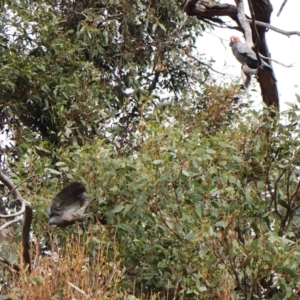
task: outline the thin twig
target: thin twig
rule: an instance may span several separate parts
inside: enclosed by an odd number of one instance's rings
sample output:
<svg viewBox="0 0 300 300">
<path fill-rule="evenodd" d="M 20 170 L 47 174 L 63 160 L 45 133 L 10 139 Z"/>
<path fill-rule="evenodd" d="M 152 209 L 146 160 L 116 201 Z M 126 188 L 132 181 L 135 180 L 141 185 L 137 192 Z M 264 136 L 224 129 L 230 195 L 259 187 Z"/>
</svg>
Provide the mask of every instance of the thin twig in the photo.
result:
<svg viewBox="0 0 300 300">
<path fill-rule="evenodd" d="M 278 28 L 267 23 L 255 20 L 256 25 L 268 28 L 269 29 L 279 33 L 285 35 L 289 37 L 292 35 L 299 35 L 300 37 L 300 32 L 298 31 L 286 31 Z M 253 21 L 250 19 L 245 20 L 250 23 Z"/>
<path fill-rule="evenodd" d="M 284 0 L 284 1 L 281 6 L 277 14 L 277 17 L 279 17 L 282 11 L 288 0 Z"/>
<path fill-rule="evenodd" d="M 294 66 L 293 64 L 287 65 L 284 64 L 276 60 L 269 57 L 263 56 L 261 53 L 260 56 L 261 57 L 265 59 L 267 59 L 274 62 L 287 68 L 290 68 Z"/>
<path fill-rule="evenodd" d="M 8 227 L 14 223 L 16 223 L 22 221 L 21 219 L 14 219 L 5 223 L 0 227 L 0 231 L 6 228 L 7 227 Z M 24 207 L 24 212 L 25 210 L 25 205 Z"/>
<path fill-rule="evenodd" d="M 32 175 L 28 177 L 24 180 L 22 181 L 17 185 L 15 187 L 13 190 L 9 190 L 7 194 L 0 196 L 0 198 L 6 197 L 12 193 L 16 189 L 20 186 L 27 181 L 28 181 L 29 178 L 36 177 L 40 175 L 38 174 L 34 174 L 36 175 Z M 20 199 L 15 199 L 18 200 Z"/>
<path fill-rule="evenodd" d="M 0 169 L 0 181 L 2 181 L 4 185 L 10 189 L 12 193 L 15 200 L 18 200 L 27 205 L 31 207 L 32 206 L 30 202 L 26 201 L 21 195 L 19 191 L 15 188 L 15 186 L 9 178 L 5 175 L 4 175 L 2 171 Z"/>
<path fill-rule="evenodd" d="M 67 281 L 68 284 L 77 291 L 85 296 L 87 296 L 87 295 L 83 290 L 79 288 L 75 285 L 69 281 Z"/>
<path fill-rule="evenodd" d="M 4 215 L 0 214 L 0 218 L 10 218 L 18 216 L 24 213 L 25 211 L 25 206 L 22 202 L 22 207 L 20 211 L 17 212 L 12 214 Z M 0 230 L 4 228 L 0 227 Z"/>
<path fill-rule="evenodd" d="M 288 37 L 293 36 L 291 35 L 296 35 L 300 36 L 300 31 L 288 31 L 280 29 L 274 26 L 264 22 L 255 20 L 255 24 L 258 26 L 264 27 L 274 31 L 281 34 L 285 35 Z M 221 25 L 217 23 L 213 23 L 210 21 L 209 21 L 204 18 L 202 18 L 203 21 L 214 27 L 230 29 L 239 30 L 237 31 L 242 31 L 240 26 L 231 26 L 224 23 Z M 252 19 L 247 17 L 246 22 L 251 23 L 252 23 Z"/>
<path fill-rule="evenodd" d="M 216 70 L 209 65 L 201 61 L 195 57 L 191 55 L 187 55 L 188 57 L 193 59 L 199 63 L 200 64 L 205 66 L 209 69 L 212 70 L 212 71 L 224 76 L 230 76 L 236 78 L 238 77 L 230 74 L 224 73 L 223 73 L 219 71 Z"/>
</svg>

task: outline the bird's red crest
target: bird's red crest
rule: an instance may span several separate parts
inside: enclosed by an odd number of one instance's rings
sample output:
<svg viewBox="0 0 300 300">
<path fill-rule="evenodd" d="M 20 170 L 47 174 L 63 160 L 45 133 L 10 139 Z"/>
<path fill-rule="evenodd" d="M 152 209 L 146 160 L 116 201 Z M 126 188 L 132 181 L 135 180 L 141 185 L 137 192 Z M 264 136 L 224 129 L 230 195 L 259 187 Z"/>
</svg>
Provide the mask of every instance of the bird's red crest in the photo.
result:
<svg viewBox="0 0 300 300">
<path fill-rule="evenodd" d="M 241 42 L 240 38 L 237 36 L 231 36 L 230 39 L 230 45 L 229 43 L 230 46 L 236 43 Z"/>
<path fill-rule="evenodd" d="M 233 43 L 237 43 L 241 41 L 239 37 L 234 35 L 231 37 L 230 38 L 230 42 Z"/>
</svg>

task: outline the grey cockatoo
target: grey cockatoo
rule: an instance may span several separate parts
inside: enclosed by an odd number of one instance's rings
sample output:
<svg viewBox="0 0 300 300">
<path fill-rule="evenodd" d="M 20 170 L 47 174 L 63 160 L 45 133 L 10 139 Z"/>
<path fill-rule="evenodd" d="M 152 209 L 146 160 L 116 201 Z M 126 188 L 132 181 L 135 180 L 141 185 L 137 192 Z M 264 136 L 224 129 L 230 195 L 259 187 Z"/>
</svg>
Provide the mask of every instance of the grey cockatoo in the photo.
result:
<svg viewBox="0 0 300 300">
<path fill-rule="evenodd" d="M 247 65 L 248 67 L 252 69 L 256 69 L 259 67 L 259 63 L 256 54 L 250 47 L 245 44 L 241 42 L 240 38 L 236 36 L 232 36 L 230 39 L 230 45 L 232 49 L 232 51 L 237 60 L 243 65 Z M 272 67 L 266 63 L 266 62 L 261 59 L 262 65 L 268 69 L 272 69 Z"/>
</svg>

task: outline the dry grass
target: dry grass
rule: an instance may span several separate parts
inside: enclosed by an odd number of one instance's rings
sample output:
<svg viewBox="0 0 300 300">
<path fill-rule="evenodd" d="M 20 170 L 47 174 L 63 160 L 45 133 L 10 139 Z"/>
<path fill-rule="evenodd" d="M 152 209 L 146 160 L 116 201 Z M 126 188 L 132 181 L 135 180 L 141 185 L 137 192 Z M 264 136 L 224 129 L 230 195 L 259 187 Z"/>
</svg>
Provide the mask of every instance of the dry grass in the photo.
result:
<svg viewBox="0 0 300 300">
<path fill-rule="evenodd" d="M 176 287 L 175 292 L 169 295 L 167 290 L 163 293 L 148 295 L 136 291 L 134 277 L 127 287 L 122 289 L 120 285 L 124 280 L 126 275 L 123 261 L 118 259 L 119 250 L 116 244 L 105 229 L 99 227 L 99 231 L 94 229 L 89 233 L 80 234 L 76 233 L 65 234 L 68 242 L 65 246 L 57 238 L 55 243 L 51 240 L 50 245 L 52 249 L 51 253 L 47 255 L 39 253 L 39 249 L 35 251 L 36 258 L 33 264 L 33 271 L 29 275 L 24 269 L 20 274 L 16 274 L 14 278 L 10 283 L 10 289 L 5 292 L 14 300 L 80 300 L 91 299 L 95 300 L 110 299 L 141 300 L 154 300 L 163 299 L 167 300 L 181 299 L 185 299 L 184 294 L 181 294 L 179 287 Z M 226 284 L 216 289 L 213 298 L 217 300 L 222 299 L 231 300 L 232 283 L 226 281 Z M 203 299 L 201 293 L 193 299 Z M 101 239 L 97 238 L 101 235 Z"/>
<path fill-rule="evenodd" d="M 52 250 L 51 253 L 41 255 L 37 249 L 33 270 L 30 275 L 24 269 L 20 274 L 15 274 L 13 279 L 10 283 L 10 289 L 5 291 L 12 299 L 16 300 L 20 299 L 25 300 L 81 300 L 91 299 L 95 300 L 104 299 L 126 299 L 130 300 L 145 299 L 154 300 L 162 298 L 157 294 L 146 297 L 142 295 L 137 299 L 134 295 L 136 294 L 134 280 L 132 282 L 132 286 L 126 291 L 119 286 L 124 277 L 125 269 L 122 261 L 118 260 L 118 249 L 115 242 L 108 238 L 108 232 L 102 227 L 95 237 L 95 230 L 83 235 L 71 233 L 67 235 L 68 244 L 61 246 L 62 242 L 58 243 L 50 242 Z M 101 235 L 101 240 L 96 237 Z"/>
<path fill-rule="evenodd" d="M 70 235 L 68 238 L 68 244 L 63 247 L 56 245 L 52 242 L 51 246 L 52 250 L 50 255 L 39 255 L 38 259 L 35 263 L 34 269 L 29 276 L 24 270 L 21 274 L 15 276 L 10 295 L 14 299 L 42 300 L 49 299 L 120 299 L 120 293 L 118 286 L 124 274 L 124 269 L 121 262 L 117 260 L 118 250 L 113 242 L 102 244 L 91 235 L 85 237 L 85 241 L 81 240 L 79 235 Z"/>
</svg>

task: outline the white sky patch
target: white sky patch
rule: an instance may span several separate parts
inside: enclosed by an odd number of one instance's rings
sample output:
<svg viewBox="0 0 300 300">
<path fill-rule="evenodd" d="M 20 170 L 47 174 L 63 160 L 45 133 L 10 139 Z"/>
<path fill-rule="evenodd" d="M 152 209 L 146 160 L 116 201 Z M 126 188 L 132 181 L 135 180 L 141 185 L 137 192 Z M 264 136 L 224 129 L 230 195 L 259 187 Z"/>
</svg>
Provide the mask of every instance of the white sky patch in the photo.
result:
<svg viewBox="0 0 300 300">
<path fill-rule="evenodd" d="M 293 67 L 288 68 L 272 62 L 272 66 L 274 70 L 280 98 L 280 111 L 288 109 L 284 102 L 290 102 L 295 103 L 296 98 L 295 93 L 300 94 L 300 36 L 294 35 L 289 38 L 285 35 L 269 30 L 266 34 L 268 47 L 272 58 L 284 64 L 288 65 L 293 64 Z M 239 36 L 244 43 L 242 32 L 228 29 L 216 28 L 214 31 L 208 31 L 203 33 L 203 38 L 199 39 L 197 47 L 200 53 L 206 53 L 207 57 L 212 57 L 215 61 L 213 68 L 221 72 L 235 76 L 240 77 L 241 68 L 240 64 L 235 58 L 232 53 L 229 43 L 230 36 L 235 35 Z M 288 1 L 279 17 L 276 16 L 283 1 L 272 0 L 273 10 L 271 18 L 271 25 L 286 31 L 300 31 L 300 24 L 298 16 L 300 9 L 300 1 Z M 261 102 L 260 90 L 257 85 L 258 93 L 250 90 L 251 100 L 259 99 Z M 227 3 L 235 5 L 235 0 L 224 0 L 220 3 Z M 224 76 L 216 74 L 214 75 L 221 80 L 225 77 L 235 78 L 227 75 Z M 222 20 L 228 20 L 229 24 L 236 26 L 235 22 L 228 18 Z M 250 16 L 247 6 L 245 1 L 246 14 Z M 256 80 L 253 78 L 252 83 Z"/>
</svg>

